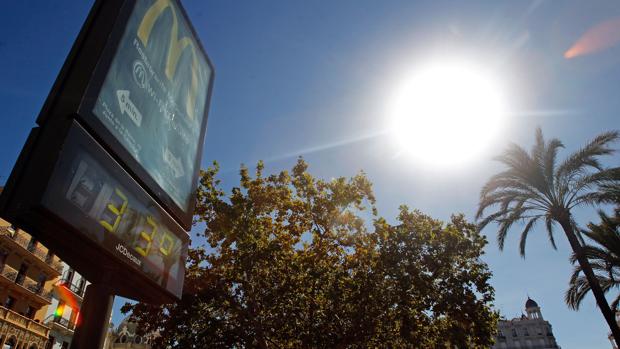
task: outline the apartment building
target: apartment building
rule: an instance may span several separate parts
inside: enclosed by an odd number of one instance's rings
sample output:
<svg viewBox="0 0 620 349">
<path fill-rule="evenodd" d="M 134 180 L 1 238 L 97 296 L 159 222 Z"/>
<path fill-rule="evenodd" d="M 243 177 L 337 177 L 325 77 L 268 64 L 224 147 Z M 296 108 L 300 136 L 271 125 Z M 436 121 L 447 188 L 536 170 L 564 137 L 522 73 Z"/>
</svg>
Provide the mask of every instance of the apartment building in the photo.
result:
<svg viewBox="0 0 620 349">
<path fill-rule="evenodd" d="M 0 219 L 0 349 L 41 349 L 46 348 L 50 333 L 50 327 L 45 322 L 45 316 L 49 307 L 52 303 L 54 288 L 62 274 L 63 267 L 61 261 L 48 249 L 27 233 L 14 227 L 7 221 Z"/>
</svg>

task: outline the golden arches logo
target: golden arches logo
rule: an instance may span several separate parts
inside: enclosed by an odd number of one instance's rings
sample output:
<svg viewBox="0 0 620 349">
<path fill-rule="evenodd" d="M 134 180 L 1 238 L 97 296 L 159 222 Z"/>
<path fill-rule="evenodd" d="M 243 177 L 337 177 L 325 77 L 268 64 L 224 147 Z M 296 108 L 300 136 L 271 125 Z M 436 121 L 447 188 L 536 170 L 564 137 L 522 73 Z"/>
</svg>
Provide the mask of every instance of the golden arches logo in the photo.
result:
<svg viewBox="0 0 620 349">
<path fill-rule="evenodd" d="M 172 26 L 170 34 L 170 41 L 165 69 L 165 74 L 169 81 L 173 81 L 181 55 L 185 49 L 189 48 L 192 54 L 191 77 L 191 81 L 188 95 L 186 100 L 185 107 L 187 113 L 190 119 L 194 120 L 196 97 L 198 86 L 198 60 L 193 42 L 190 38 L 186 37 L 178 38 L 178 22 L 175 8 L 169 0 L 157 0 L 146 12 L 138 29 L 137 36 L 146 48 L 151 32 L 157 20 L 167 8 L 172 12 Z"/>
</svg>

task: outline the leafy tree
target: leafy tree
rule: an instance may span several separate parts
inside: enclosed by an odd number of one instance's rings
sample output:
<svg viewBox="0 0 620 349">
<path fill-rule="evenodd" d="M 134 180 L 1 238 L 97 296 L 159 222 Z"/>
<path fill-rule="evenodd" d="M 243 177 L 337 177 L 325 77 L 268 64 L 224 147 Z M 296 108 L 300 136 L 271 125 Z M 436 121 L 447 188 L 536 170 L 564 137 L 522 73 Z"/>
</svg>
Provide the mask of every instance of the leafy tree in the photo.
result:
<svg viewBox="0 0 620 349">
<path fill-rule="evenodd" d="M 599 212 L 600 222 L 599 224 L 590 223 L 588 226 L 589 230 L 582 232 L 595 244 L 584 246 L 582 251 L 585 257 L 588 258 L 597 279 L 602 288 L 603 292 L 607 293 L 611 289 L 620 287 L 620 208 L 616 208 L 614 217 L 610 217 L 601 211 Z M 569 287 L 565 295 L 566 303 L 573 309 L 578 310 L 581 303 L 591 289 L 583 274 L 583 270 L 578 264 L 575 268 L 570 280 Z M 620 295 L 618 295 L 613 302 L 611 306 L 613 310 L 617 310 L 620 299 Z M 577 257 L 573 254 L 570 260 L 575 263 Z"/>
<path fill-rule="evenodd" d="M 157 306 L 140 303 L 123 307 L 148 331 L 158 330 L 162 336 L 157 344 L 161 347 L 184 348 L 360 348 L 379 347 L 402 348 L 484 348 L 492 344 L 498 315 L 490 309 L 495 294 L 489 283 L 491 274 L 486 264 L 480 260 L 486 241 L 472 224 L 459 215 L 444 223 L 402 205 L 395 226 L 377 215 L 371 184 L 363 173 L 347 179 L 320 180 L 308 173 L 306 163 L 300 159 L 291 171 L 265 176 L 261 162 L 253 176 L 242 166 L 240 183 L 227 197 L 216 178 L 217 166 L 201 172 L 196 221 L 207 226 L 201 236 L 205 243 L 190 250 L 183 297 L 179 303 Z"/>
<path fill-rule="evenodd" d="M 616 168 L 604 168 L 599 161 L 600 157 L 615 152 L 609 145 L 620 137 L 618 132 L 607 132 L 599 135 L 581 149 L 570 155 L 560 164 L 556 164 L 557 151 L 564 145 L 555 138 L 546 143 L 539 127 L 536 132 L 536 141 L 530 153 L 514 143 L 501 155 L 496 158 L 506 166 L 506 170 L 491 177 L 481 190 L 479 208 L 477 214 L 480 230 L 493 221 L 498 224 L 497 238 L 500 250 L 503 250 L 506 235 L 515 222 L 524 222 L 519 247 L 520 254 L 524 257 L 527 237 L 537 223 L 544 224 L 552 247 L 556 248 L 553 232 L 555 223 L 559 224 L 569 242 L 575 257 L 617 342 L 620 343 L 620 331 L 602 290 L 589 262 L 583 252 L 582 239 L 571 212 L 575 207 L 611 201 L 614 197 L 607 188 L 616 186 L 620 178 L 620 170 Z M 485 216 L 484 211 L 488 208 L 494 208 L 493 212 Z"/>
</svg>

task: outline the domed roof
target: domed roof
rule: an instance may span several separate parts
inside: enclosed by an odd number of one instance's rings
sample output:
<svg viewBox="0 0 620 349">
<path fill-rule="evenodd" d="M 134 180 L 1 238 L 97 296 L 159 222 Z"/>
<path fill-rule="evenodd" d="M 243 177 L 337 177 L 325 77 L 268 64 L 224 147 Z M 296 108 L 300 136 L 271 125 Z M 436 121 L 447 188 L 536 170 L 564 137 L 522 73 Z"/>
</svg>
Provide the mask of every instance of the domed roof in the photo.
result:
<svg viewBox="0 0 620 349">
<path fill-rule="evenodd" d="M 537 303 L 533 300 L 528 297 L 527 302 L 526 300 L 525 307 L 526 309 L 531 308 L 539 307 Z"/>
</svg>

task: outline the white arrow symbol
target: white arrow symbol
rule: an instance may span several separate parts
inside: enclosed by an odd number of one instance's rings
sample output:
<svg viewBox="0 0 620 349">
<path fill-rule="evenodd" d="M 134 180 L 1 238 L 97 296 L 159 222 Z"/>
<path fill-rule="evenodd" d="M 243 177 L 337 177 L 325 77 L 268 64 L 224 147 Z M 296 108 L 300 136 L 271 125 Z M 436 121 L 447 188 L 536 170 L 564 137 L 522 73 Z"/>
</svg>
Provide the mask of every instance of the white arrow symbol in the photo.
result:
<svg viewBox="0 0 620 349">
<path fill-rule="evenodd" d="M 139 127 L 141 126 L 142 116 L 140 112 L 137 108 L 132 102 L 129 97 L 131 92 L 127 90 L 117 90 L 117 96 L 121 112 L 121 114 L 127 114 L 134 123 Z"/>
</svg>

